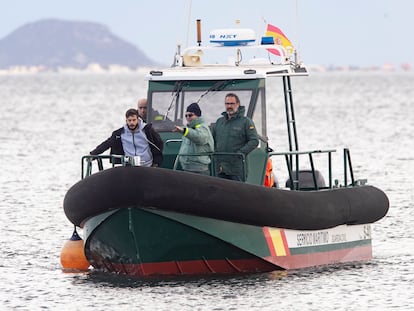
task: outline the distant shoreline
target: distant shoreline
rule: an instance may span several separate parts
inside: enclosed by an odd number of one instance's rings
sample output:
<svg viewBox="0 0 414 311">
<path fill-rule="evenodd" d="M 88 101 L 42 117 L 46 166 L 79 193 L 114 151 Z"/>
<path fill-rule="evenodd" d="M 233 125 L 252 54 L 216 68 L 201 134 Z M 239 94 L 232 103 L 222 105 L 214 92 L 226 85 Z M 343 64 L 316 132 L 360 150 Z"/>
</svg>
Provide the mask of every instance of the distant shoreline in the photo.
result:
<svg viewBox="0 0 414 311">
<path fill-rule="evenodd" d="M 50 68 L 43 66 L 12 66 L 8 68 L 0 68 L 0 75 L 36 74 L 50 73 L 67 74 L 118 74 L 123 73 L 128 74 L 133 73 L 146 74 L 155 68 L 159 68 L 159 66 L 155 67 L 139 67 L 135 69 L 120 65 L 110 65 L 105 67 L 95 63 L 96 64 L 90 64 L 84 68 L 76 68 L 68 67 Z M 410 65 L 404 64 L 399 67 L 389 65 L 365 67 L 349 66 L 334 66 L 312 65 L 306 65 L 310 73 L 328 73 L 332 72 L 341 73 L 396 73 L 413 72 Z"/>
</svg>

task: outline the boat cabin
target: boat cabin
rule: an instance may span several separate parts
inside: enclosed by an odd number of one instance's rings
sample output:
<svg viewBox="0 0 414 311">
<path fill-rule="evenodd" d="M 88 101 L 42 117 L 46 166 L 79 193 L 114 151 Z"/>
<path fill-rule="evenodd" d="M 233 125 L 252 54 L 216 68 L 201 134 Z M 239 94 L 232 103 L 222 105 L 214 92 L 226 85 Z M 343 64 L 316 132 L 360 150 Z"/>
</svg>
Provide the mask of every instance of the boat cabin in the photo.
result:
<svg viewBox="0 0 414 311">
<path fill-rule="evenodd" d="M 257 148 L 246 156 L 242 154 L 226 154 L 214 152 L 208 155 L 211 160 L 209 175 L 216 176 L 215 161 L 216 156 L 237 156 L 244 165 L 244 181 L 251 184 L 267 185 L 266 180 L 273 176 L 271 170 L 271 160 L 275 157 L 284 158 L 287 167 L 288 179 L 280 185 L 293 190 L 316 190 L 335 187 L 332 176 L 331 161 L 333 150 L 300 151 L 298 147 L 291 81 L 291 77 L 308 75 L 307 68 L 297 60 L 295 54 L 281 46 L 262 40 L 260 44 L 251 44 L 250 32 L 238 33 L 236 29 L 234 35 L 224 36 L 225 31 L 218 31 L 213 33 L 211 42 L 219 45 L 195 46 L 183 50 L 178 46 L 173 65 L 168 68 L 150 71 L 146 77 L 148 82 L 147 103 L 147 119 L 160 134 L 164 142 L 162 168 L 180 170 L 179 151 L 182 140 L 182 134 L 172 131 L 175 125 L 186 127 L 185 113 L 187 106 L 195 102 L 200 106 L 204 119 L 211 128 L 225 110 L 224 101 L 227 93 L 236 93 L 240 99 L 240 106 L 244 106 L 246 116 L 252 119 L 258 132 L 260 142 Z M 280 87 L 280 98 L 285 107 L 277 107 L 286 114 L 287 134 L 289 150 L 282 152 L 273 152 L 268 143 L 267 125 L 268 119 L 267 113 L 269 108 L 266 102 L 267 96 L 266 89 L 269 83 L 277 83 Z M 344 185 L 348 185 L 347 174 L 351 175 L 351 185 L 355 184 L 350 159 L 349 150 L 344 149 Z M 326 155 L 326 170 L 325 177 L 315 168 L 313 157 L 316 153 Z M 299 163 L 301 158 L 306 158 L 309 167 L 305 170 Z M 277 51 L 276 56 L 268 51 Z M 208 58 L 212 54 L 217 58 Z M 196 154 L 186 156 L 200 156 Z M 236 39 L 239 34 L 240 40 Z"/>
<path fill-rule="evenodd" d="M 186 126 L 184 116 L 188 105 L 195 102 L 200 106 L 203 118 L 211 128 L 225 110 L 224 103 L 226 94 L 235 93 L 240 97 L 241 106 L 245 106 L 245 115 L 252 119 L 255 124 L 260 140 L 259 146 L 247 156 L 247 159 L 241 158 L 247 165 L 245 169 L 246 183 L 262 185 L 265 177 L 267 163 L 271 150 L 268 145 L 267 126 L 266 84 L 269 79 L 278 79 L 284 86 L 284 96 L 286 101 L 292 101 L 290 89 L 290 77 L 307 75 L 306 67 L 288 62 L 272 64 L 272 61 L 260 59 L 245 64 L 238 60 L 242 58 L 241 46 L 227 46 L 217 47 L 217 51 L 224 48 L 229 52 L 233 50 L 235 57 L 234 63 L 224 64 L 204 64 L 200 56 L 205 54 L 204 48 L 200 47 L 190 48 L 177 56 L 175 66 L 161 70 L 154 70 L 147 75 L 148 83 L 148 119 L 164 139 L 164 158 L 162 166 L 171 169 L 179 169 L 178 153 L 181 143 L 182 134 L 173 132 L 174 125 Z M 210 155 L 212 162 L 210 175 L 214 176 L 214 158 L 217 154 Z M 212 47 L 205 48 L 210 52 L 215 49 Z M 260 46 L 263 51 L 268 46 Z M 191 58 L 191 54 L 198 57 Z"/>
</svg>

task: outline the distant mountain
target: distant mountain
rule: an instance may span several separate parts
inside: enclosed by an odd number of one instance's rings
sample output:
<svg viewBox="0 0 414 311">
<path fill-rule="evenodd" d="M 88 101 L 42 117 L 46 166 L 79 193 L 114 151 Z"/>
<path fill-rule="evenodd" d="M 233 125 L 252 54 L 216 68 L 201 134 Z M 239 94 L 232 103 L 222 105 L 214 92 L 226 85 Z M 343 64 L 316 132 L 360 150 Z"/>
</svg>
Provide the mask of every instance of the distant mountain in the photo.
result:
<svg viewBox="0 0 414 311">
<path fill-rule="evenodd" d="M 134 45 L 112 34 L 106 26 L 90 22 L 68 21 L 48 19 L 27 24 L 19 28 L 4 38 L 0 40 L 0 68 L 7 68 L 11 66 L 43 66 L 49 68 L 67 67 L 84 68 L 89 64 L 96 63 L 104 67 L 111 65 L 119 65 L 133 68 L 154 65 L 154 62 L 150 59 Z"/>
</svg>

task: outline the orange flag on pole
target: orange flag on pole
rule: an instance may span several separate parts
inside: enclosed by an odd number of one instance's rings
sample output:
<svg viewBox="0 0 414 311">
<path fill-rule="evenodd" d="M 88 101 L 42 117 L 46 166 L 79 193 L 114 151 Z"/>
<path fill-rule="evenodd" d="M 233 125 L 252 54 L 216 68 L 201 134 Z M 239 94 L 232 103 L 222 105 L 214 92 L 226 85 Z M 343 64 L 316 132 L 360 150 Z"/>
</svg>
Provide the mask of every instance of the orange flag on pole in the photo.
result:
<svg viewBox="0 0 414 311">
<path fill-rule="evenodd" d="M 264 35 L 275 38 L 274 39 L 274 44 L 283 46 L 284 48 L 288 49 L 292 49 L 292 44 L 290 41 L 282 31 L 277 27 L 273 25 L 269 24 L 267 26 L 266 34 Z M 280 55 L 279 51 L 275 49 L 268 49 L 268 51 L 276 55 Z"/>
</svg>

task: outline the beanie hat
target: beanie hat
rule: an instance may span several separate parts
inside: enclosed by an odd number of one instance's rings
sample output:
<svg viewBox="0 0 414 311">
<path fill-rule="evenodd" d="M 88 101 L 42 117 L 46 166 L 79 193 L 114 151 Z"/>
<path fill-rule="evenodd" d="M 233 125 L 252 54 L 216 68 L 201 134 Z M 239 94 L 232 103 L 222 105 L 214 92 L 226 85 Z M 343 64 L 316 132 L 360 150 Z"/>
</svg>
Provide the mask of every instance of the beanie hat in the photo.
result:
<svg viewBox="0 0 414 311">
<path fill-rule="evenodd" d="M 188 106 L 186 111 L 189 112 L 191 112 L 198 116 L 201 116 L 201 110 L 198 104 L 197 103 L 193 103 Z"/>
</svg>

